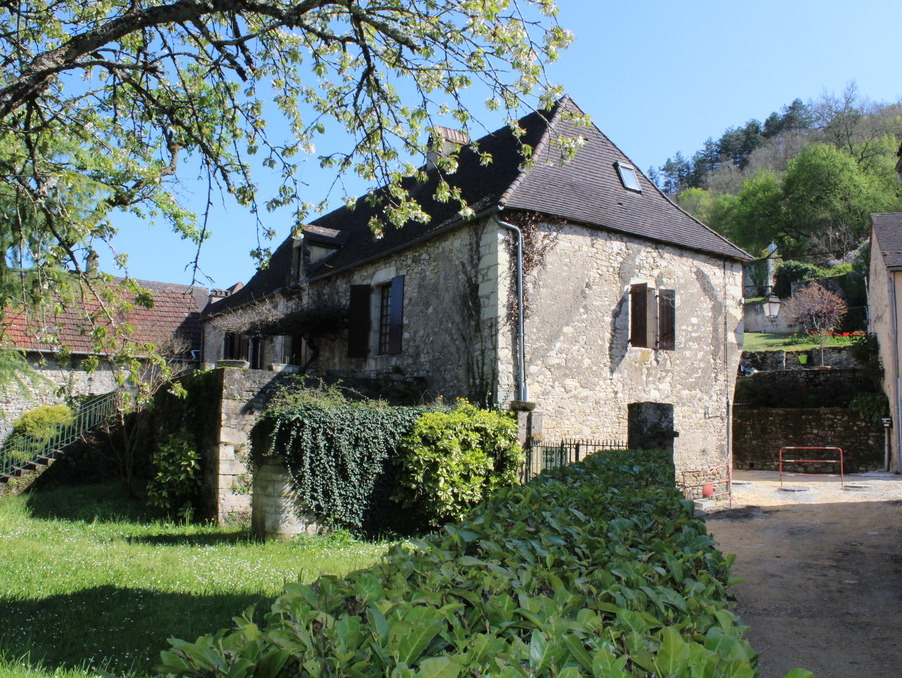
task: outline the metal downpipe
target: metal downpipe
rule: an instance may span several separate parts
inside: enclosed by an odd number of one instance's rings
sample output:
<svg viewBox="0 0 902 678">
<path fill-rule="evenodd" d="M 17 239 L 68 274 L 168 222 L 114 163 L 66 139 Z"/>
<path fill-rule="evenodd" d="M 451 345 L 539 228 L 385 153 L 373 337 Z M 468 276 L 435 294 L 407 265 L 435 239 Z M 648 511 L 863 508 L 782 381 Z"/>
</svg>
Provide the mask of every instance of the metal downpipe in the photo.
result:
<svg viewBox="0 0 902 678">
<path fill-rule="evenodd" d="M 517 331 L 518 353 L 518 381 L 517 400 L 522 401 L 528 401 L 528 389 L 526 384 L 525 365 L 525 329 L 524 286 L 522 236 L 522 232 L 520 228 L 501 219 L 497 214 L 491 215 L 498 225 L 511 231 L 516 234 L 516 279 L 518 303 L 518 326 Z"/>
</svg>

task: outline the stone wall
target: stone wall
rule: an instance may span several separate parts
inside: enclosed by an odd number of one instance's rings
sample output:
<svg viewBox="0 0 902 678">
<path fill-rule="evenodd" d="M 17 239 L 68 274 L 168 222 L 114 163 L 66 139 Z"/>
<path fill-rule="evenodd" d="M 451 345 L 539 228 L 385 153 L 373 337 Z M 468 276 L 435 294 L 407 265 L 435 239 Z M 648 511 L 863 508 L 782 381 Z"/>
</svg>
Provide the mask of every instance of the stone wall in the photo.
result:
<svg viewBox="0 0 902 678">
<path fill-rule="evenodd" d="M 741 307 L 742 265 L 664 245 L 656 245 L 620 234 L 570 225 L 559 227 L 546 224 L 540 237 L 546 245 L 544 262 L 527 277 L 528 311 L 526 326 L 527 379 L 530 399 L 536 402 L 544 414 L 544 439 L 575 438 L 626 439 L 628 428 L 628 406 L 638 402 L 668 403 L 674 405 L 674 424 L 679 436 L 674 441 L 674 457 L 678 470 L 709 467 L 723 461 L 728 455 L 729 404 L 733 396 L 742 332 Z M 633 283 L 647 283 L 650 288 L 676 290 L 676 350 L 660 350 L 630 346 L 629 289 Z M 499 339 L 500 399 L 511 398 L 515 389 L 514 332 L 506 325 Z M 499 258 L 502 273 L 508 278 L 512 272 L 506 247 Z M 508 285 L 502 282 L 502 319 L 511 302 Z"/>
<path fill-rule="evenodd" d="M 202 499 L 204 514 L 220 522 L 243 521 L 251 518 L 252 472 L 250 461 L 251 449 L 250 432 L 275 391 L 290 376 L 284 373 L 223 367 L 202 375 L 203 383 L 190 384 L 192 377 L 187 378 L 188 398 L 183 400 L 166 395 L 163 402 L 158 405 L 158 435 L 160 440 L 183 427 L 195 435 L 203 455 L 203 494 Z M 199 404 L 192 403 L 198 396 L 203 400 Z M 198 393 L 191 393 L 192 388 L 198 389 Z"/>
<path fill-rule="evenodd" d="M 738 378 L 735 397 L 736 405 L 748 405 L 756 407 L 846 407 L 855 395 L 861 392 L 870 392 L 874 390 L 874 384 L 863 369 L 831 369 L 815 368 L 807 370 L 782 370 L 756 373 L 750 376 Z"/>
<path fill-rule="evenodd" d="M 334 378 L 377 378 L 390 376 L 423 385 L 421 396 L 427 399 L 441 395 L 450 400 L 459 397 L 480 400 L 485 398 L 494 381 L 495 330 L 498 312 L 497 274 L 498 260 L 496 229 L 483 223 L 461 228 L 350 271 L 306 284 L 299 296 L 285 302 L 286 311 L 308 308 L 348 306 L 351 285 L 371 285 L 376 302 L 380 286 L 401 275 L 405 276 L 404 291 L 402 349 L 400 353 L 379 355 L 376 345 L 378 313 L 372 323 L 369 358 L 351 358 L 347 356 L 347 330 L 317 339 L 318 356 L 311 368 L 314 373 Z M 208 332 L 207 355 L 214 355 L 222 336 L 214 330 Z"/>
<path fill-rule="evenodd" d="M 743 312 L 744 332 L 786 334 L 799 331 L 799 326 L 784 313 L 780 313 L 774 318 L 767 317 L 763 301 L 755 301 L 743 304 Z"/>
<path fill-rule="evenodd" d="M 321 525 L 312 517 L 299 512 L 296 491 L 283 461 L 278 458 L 268 458 L 261 461 L 255 472 L 253 487 L 253 530 L 256 535 L 263 538 L 273 537 L 279 539 L 288 539 L 299 534 L 314 534 L 320 531 Z"/>
<path fill-rule="evenodd" d="M 853 352 L 852 347 L 826 347 L 822 353 L 819 348 L 805 351 L 742 351 L 742 363 L 761 371 L 786 370 L 808 371 L 824 366 L 836 369 L 852 369 L 861 367 Z M 805 356 L 805 362 L 801 363 L 798 356 Z"/>
<path fill-rule="evenodd" d="M 876 424 L 863 420 L 854 413 L 844 408 L 790 409 L 746 409 L 737 406 L 734 411 L 733 439 L 734 467 L 738 469 L 778 470 L 779 451 L 782 446 L 837 446 L 845 450 L 845 472 L 860 472 L 883 468 L 884 450 L 884 430 Z M 785 470 L 803 472 L 835 472 L 835 465 L 793 465 Z"/>
</svg>

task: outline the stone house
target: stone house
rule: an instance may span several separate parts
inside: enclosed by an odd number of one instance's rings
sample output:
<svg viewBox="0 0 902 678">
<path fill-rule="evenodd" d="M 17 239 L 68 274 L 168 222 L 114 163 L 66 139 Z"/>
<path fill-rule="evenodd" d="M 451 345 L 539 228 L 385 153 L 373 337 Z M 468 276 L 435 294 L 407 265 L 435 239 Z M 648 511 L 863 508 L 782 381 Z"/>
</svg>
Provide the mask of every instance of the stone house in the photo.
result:
<svg viewBox="0 0 902 678">
<path fill-rule="evenodd" d="M 890 466 L 896 473 L 902 470 L 900 455 L 902 447 L 902 389 L 900 385 L 900 360 L 902 356 L 899 320 L 902 308 L 902 220 L 902 213 L 871 214 L 871 254 L 868 284 L 869 330 L 878 337 L 880 357 L 884 372 L 882 382 L 883 390 L 890 402 L 890 412 L 892 420 Z"/>
<path fill-rule="evenodd" d="M 276 248 L 270 263 L 238 291 L 209 305 L 204 312 L 205 360 L 244 358 L 255 368 L 292 364 L 312 374 L 404 380 L 428 396 L 461 397 L 489 402 L 534 401 L 541 412 L 545 439 L 618 439 L 635 446 L 673 447 L 677 465 L 686 470 L 722 462 L 729 456 L 731 406 L 742 338 L 742 265 L 751 257 L 669 201 L 597 127 L 580 122 L 581 111 L 566 96 L 549 110 L 531 113 L 518 121 L 519 140 L 507 126 L 476 141 L 477 154 L 462 133 L 446 130 L 432 145 L 432 154 L 458 152 L 456 172 L 444 174 L 431 163 L 426 183 L 407 180 L 405 187 L 419 202 L 428 219 L 398 229 L 386 224 L 380 237 L 374 236 L 370 220 L 382 217 L 381 207 L 364 197 L 319 218 Z M 459 191 L 468 213 L 457 202 L 436 200 L 434 191 L 442 178 Z M 522 148 L 534 148 L 531 161 L 523 162 Z"/>
<path fill-rule="evenodd" d="M 110 330 L 108 340 L 98 343 L 91 332 L 98 325 L 111 330 L 111 324 L 99 314 L 100 304 L 86 295 L 77 302 L 57 312 L 49 311 L 39 316 L 7 308 L 1 322 L 4 346 L 21 349 L 38 377 L 23 384 L 11 384 L 0 392 L 0 438 L 5 437 L 14 422 L 23 412 L 43 404 L 55 404 L 68 397 L 105 394 L 116 389 L 116 368 L 110 360 L 116 348 L 126 342 L 133 343 L 140 358 L 141 346 L 149 342 L 161 347 L 165 355 L 190 365 L 199 365 L 202 346 L 200 312 L 208 302 L 209 293 L 205 288 L 148 281 L 132 281 L 151 294 L 153 301 L 151 309 L 137 304 L 117 318 L 117 322 L 130 324 L 134 329 L 127 338 L 115 339 Z M 134 300 L 135 292 L 120 278 L 113 278 L 111 288 L 124 300 Z M 97 363 L 95 369 L 85 371 L 84 366 L 87 359 Z"/>
</svg>

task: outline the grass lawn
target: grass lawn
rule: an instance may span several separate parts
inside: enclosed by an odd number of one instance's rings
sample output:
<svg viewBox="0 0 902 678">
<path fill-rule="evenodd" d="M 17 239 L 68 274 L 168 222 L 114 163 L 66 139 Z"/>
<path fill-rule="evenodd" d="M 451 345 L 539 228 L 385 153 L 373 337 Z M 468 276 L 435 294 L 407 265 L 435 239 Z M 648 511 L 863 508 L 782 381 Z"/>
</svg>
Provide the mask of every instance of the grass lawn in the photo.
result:
<svg viewBox="0 0 902 678">
<path fill-rule="evenodd" d="M 748 333 L 743 334 L 743 351 L 763 351 L 774 350 L 797 351 L 807 351 L 820 348 L 820 343 L 818 337 L 799 336 L 794 334 Z M 827 347 L 837 347 L 850 345 L 860 337 L 854 336 L 830 336 Z"/>
<path fill-rule="evenodd" d="M 0 676 L 12 678 L 70 678 L 96 675 L 97 668 L 119 675 L 152 676 L 152 669 L 170 636 L 190 640 L 224 626 L 251 605 L 264 610 L 288 581 L 311 581 L 323 573 L 342 574 L 374 563 L 387 548 L 387 543 L 365 543 L 343 536 L 305 538 L 289 542 L 255 542 L 243 529 L 155 522 L 143 519 L 140 506 L 128 501 L 115 483 L 83 487 L 66 487 L 28 495 L 0 499 Z"/>
</svg>

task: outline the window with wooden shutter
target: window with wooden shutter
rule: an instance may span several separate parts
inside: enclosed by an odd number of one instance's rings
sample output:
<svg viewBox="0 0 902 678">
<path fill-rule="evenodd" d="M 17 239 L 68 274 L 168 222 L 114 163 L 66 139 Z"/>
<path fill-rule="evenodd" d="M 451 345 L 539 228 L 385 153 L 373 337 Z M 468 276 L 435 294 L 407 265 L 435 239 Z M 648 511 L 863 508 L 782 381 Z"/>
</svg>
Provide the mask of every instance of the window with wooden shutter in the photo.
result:
<svg viewBox="0 0 902 678">
<path fill-rule="evenodd" d="M 366 358 L 369 352 L 370 322 L 370 301 L 371 289 L 369 285 L 352 285 L 350 289 L 350 297 L 348 319 L 348 358 Z"/>
<path fill-rule="evenodd" d="M 402 349 L 404 285 L 405 279 L 403 275 L 400 275 L 393 278 L 391 285 L 388 331 L 388 337 L 387 354 L 400 354 Z"/>
<path fill-rule="evenodd" d="M 662 350 L 675 350 L 675 290 L 661 289 L 658 293 L 658 348 Z"/>
<path fill-rule="evenodd" d="M 630 285 L 630 345 L 637 347 L 645 347 L 649 348 L 654 346 L 655 313 L 654 290 L 649 288 L 646 283 Z"/>
</svg>

